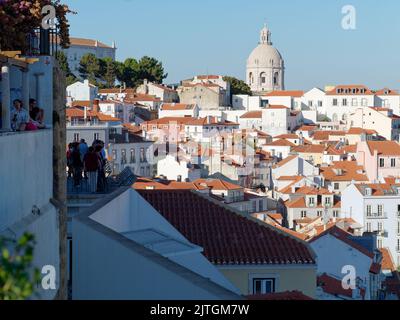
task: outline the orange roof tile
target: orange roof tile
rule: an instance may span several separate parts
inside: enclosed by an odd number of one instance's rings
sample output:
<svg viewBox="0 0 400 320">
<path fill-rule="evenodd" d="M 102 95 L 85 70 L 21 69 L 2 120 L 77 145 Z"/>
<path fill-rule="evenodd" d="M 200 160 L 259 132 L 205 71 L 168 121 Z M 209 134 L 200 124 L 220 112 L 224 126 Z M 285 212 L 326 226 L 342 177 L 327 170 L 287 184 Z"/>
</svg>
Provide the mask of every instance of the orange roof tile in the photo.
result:
<svg viewBox="0 0 400 320">
<path fill-rule="evenodd" d="M 161 106 L 161 110 L 172 110 L 170 111 L 179 110 L 190 110 L 194 109 L 195 105 L 193 104 L 174 103 L 173 103 L 165 103 Z"/>
<path fill-rule="evenodd" d="M 400 146 L 397 142 L 393 141 L 366 141 L 367 144 L 371 154 L 372 155 L 376 149 L 378 155 L 389 156 L 400 156 Z"/>
<path fill-rule="evenodd" d="M 337 85 L 333 90 L 326 92 L 326 95 L 373 95 L 374 93 L 364 85 Z"/>
<path fill-rule="evenodd" d="M 382 270 L 388 270 L 393 271 L 397 270 L 392 258 L 391 254 L 388 248 L 382 248 L 380 249 L 379 249 L 382 255 L 382 263 L 381 261 L 382 266 Z"/>
<path fill-rule="evenodd" d="M 272 142 L 265 144 L 263 145 L 266 146 L 286 146 L 293 147 L 297 146 L 293 143 L 287 140 L 283 139 L 278 139 L 280 140 L 276 140 Z"/>
<path fill-rule="evenodd" d="M 251 118 L 255 119 L 259 119 L 262 118 L 262 112 L 261 110 L 257 110 L 255 111 L 250 111 L 242 115 L 240 118 L 245 119 Z"/>
<path fill-rule="evenodd" d="M 286 96 L 297 97 L 301 97 L 304 95 L 304 91 L 298 90 L 276 90 L 278 91 L 273 91 L 266 94 L 264 95 L 267 96 Z"/>
</svg>

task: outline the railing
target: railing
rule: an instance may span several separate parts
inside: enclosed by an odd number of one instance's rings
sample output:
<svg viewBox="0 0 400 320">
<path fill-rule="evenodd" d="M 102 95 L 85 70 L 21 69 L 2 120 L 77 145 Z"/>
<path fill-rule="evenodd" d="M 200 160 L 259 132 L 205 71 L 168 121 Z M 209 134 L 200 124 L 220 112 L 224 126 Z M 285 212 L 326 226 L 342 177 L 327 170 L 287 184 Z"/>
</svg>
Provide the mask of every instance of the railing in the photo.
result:
<svg viewBox="0 0 400 320">
<path fill-rule="evenodd" d="M 387 219 L 388 217 L 386 212 L 379 213 L 377 212 L 372 213 L 371 211 L 371 213 L 367 213 L 367 219 Z"/>
<path fill-rule="evenodd" d="M 28 50 L 26 54 L 29 56 L 46 55 L 56 56 L 58 51 L 59 35 L 59 27 L 60 26 L 56 25 L 55 29 L 51 29 L 45 30 L 41 28 L 36 29 L 32 32 L 28 34 L 26 39 L 28 46 Z"/>
</svg>

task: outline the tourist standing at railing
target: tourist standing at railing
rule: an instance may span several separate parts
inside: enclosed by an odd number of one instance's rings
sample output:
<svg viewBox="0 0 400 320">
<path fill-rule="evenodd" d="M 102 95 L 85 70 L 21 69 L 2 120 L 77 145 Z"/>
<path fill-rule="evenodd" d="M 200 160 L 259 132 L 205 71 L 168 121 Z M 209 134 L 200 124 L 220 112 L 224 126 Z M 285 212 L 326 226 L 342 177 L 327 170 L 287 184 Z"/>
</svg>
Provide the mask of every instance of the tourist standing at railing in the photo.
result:
<svg viewBox="0 0 400 320">
<path fill-rule="evenodd" d="M 81 183 L 82 178 L 82 174 L 83 164 L 81 160 L 79 149 L 79 144 L 75 143 L 73 147 L 73 150 L 71 156 L 74 180 L 74 185 L 75 187 L 79 187 Z"/>
<path fill-rule="evenodd" d="M 97 182 L 99 192 L 105 191 L 106 187 L 106 181 L 104 167 L 106 160 L 104 156 L 103 155 L 103 145 L 100 143 L 95 145 L 95 151 L 100 161 L 100 165 L 98 171 L 98 184 Z"/>
<path fill-rule="evenodd" d="M 100 160 L 98 155 L 95 151 L 94 147 L 89 147 L 87 153 L 85 154 L 83 164 L 84 162 L 84 170 L 87 174 L 88 176 L 88 180 L 89 192 L 94 193 L 95 193 L 97 189 L 98 171 L 101 165 Z"/>
<path fill-rule="evenodd" d="M 87 144 L 85 140 L 86 139 L 81 139 L 79 145 L 79 150 L 82 163 L 84 160 L 85 155 L 87 154 L 88 150 L 89 149 Z M 87 178 L 87 175 L 85 169 L 84 170 L 84 177 Z"/>
<path fill-rule="evenodd" d="M 13 131 L 25 131 L 26 127 L 29 122 L 29 115 L 27 111 L 22 107 L 22 101 L 18 99 L 15 99 L 13 103 L 13 107 L 11 111 L 11 127 Z"/>
</svg>

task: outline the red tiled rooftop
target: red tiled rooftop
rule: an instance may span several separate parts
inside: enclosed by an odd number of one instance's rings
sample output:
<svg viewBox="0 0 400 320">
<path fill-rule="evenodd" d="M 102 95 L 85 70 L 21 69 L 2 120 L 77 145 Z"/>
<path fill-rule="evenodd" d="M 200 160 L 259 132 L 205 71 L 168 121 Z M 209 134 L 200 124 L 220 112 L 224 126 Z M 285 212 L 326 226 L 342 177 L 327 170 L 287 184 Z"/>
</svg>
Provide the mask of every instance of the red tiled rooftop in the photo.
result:
<svg viewBox="0 0 400 320">
<path fill-rule="evenodd" d="M 147 201 L 191 242 L 204 248 L 203 254 L 213 263 L 233 265 L 244 264 L 314 264 L 315 260 L 310 248 L 303 242 L 253 218 L 249 218 L 214 202 L 195 192 L 179 190 L 175 191 L 139 191 L 143 198 Z"/>
<path fill-rule="evenodd" d="M 314 299 L 310 297 L 303 294 L 302 292 L 298 291 L 287 291 L 283 292 L 280 292 L 264 294 L 249 295 L 245 297 L 249 300 L 276 300 L 280 301 L 299 300 L 314 300 Z"/>
</svg>

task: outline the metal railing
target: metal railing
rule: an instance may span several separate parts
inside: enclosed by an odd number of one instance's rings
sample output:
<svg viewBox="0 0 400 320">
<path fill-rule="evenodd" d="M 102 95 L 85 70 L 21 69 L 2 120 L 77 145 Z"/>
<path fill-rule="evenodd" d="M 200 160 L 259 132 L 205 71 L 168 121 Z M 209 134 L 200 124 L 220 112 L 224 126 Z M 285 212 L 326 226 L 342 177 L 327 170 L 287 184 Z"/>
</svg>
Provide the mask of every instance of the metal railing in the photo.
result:
<svg viewBox="0 0 400 320">
<path fill-rule="evenodd" d="M 46 30 L 41 28 L 36 29 L 27 35 L 26 39 L 28 46 L 28 50 L 25 55 L 29 56 L 46 55 L 56 56 L 58 51 L 59 37 L 59 27 L 57 24 L 54 29 L 50 29 Z"/>
<path fill-rule="evenodd" d="M 366 215 L 368 219 L 387 219 L 387 217 L 388 217 L 386 212 L 380 212 L 382 213 L 374 212 L 369 212 L 371 213 L 367 213 L 367 215 Z"/>
</svg>

